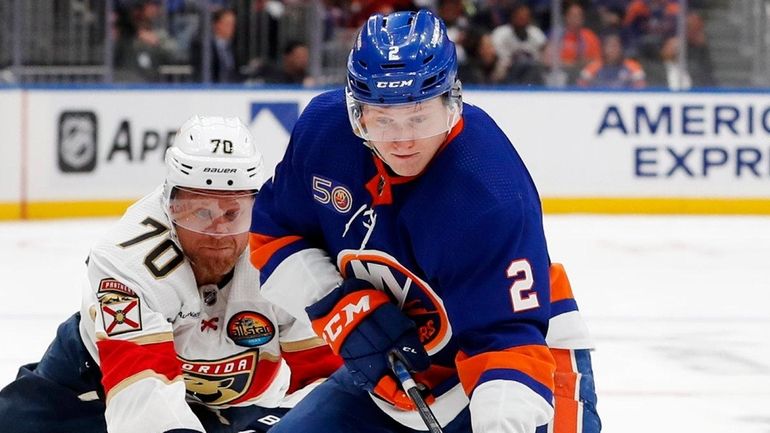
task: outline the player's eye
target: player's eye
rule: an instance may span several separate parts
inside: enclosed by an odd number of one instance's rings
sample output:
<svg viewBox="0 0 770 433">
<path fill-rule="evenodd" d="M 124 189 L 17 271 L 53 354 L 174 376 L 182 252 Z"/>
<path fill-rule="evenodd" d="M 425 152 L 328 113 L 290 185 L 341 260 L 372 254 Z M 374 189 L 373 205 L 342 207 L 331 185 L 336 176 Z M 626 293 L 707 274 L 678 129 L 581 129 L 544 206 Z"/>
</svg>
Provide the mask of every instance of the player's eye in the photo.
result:
<svg viewBox="0 0 770 433">
<path fill-rule="evenodd" d="M 389 118 L 385 117 L 377 117 L 375 120 L 378 126 L 385 127 L 391 125 L 393 122 L 393 120 Z"/>
<path fill-rule="evenodd" d="M 240 216 L 241 212 L 240 210 L 228 210 L 224 215 L 225 220 L 229 222 L 235 221 L 239 216 Z"/>
<path fill-rule="evenodd" d="M 418 125 L 423 123 L 427 120 L 427 116 L 414 116 L 409 119 L 410 123 L 414 125 Z"/>
<path fill-rule="evenodd" d="M 204 220 L 211 220 L 212 218 L 212 214 L 211 210 L 204 208 L 200 208 L 195 211 L 194 214 L 197 219 Z"/>
</svg>

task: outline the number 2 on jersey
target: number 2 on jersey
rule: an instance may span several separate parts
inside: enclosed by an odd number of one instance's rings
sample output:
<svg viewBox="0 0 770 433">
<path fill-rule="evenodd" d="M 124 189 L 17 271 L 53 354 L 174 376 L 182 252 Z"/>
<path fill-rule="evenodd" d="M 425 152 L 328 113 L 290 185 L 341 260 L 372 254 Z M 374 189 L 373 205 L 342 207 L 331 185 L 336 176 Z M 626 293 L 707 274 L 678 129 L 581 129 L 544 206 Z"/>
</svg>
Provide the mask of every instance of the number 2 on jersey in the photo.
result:
<svg viewBox="0 0 770 433">
<path fill-rule="evenodd" d="M 516 279 L 511 286 L 510 291 L 512 302 L 514 312 L 521 312 L 539 307 L 539 302 L 536 294 L 532 289 L 534 282 L 530 263 L 525 259 L 518 259 L 511 262 L 506 271 L 506 277 Z"/>
</svg>

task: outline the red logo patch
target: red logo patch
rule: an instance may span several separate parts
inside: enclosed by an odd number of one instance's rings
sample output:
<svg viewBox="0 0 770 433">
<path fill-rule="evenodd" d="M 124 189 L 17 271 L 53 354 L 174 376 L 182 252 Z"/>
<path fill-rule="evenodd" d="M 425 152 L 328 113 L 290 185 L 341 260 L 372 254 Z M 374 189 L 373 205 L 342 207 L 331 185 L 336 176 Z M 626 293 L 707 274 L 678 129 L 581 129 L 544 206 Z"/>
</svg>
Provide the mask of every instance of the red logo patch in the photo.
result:
<svg viewBox="0 0 770 433">
<path fill-rule="evenodd" d="M 136 296 L 135 292 L 129 288 L 124 284 L 112 278 L 105 278 L 100 281 L 99 286 L 98 292 L 112 292 L 121 293 L 125 294 L 129 296 Z"/>
</svg>

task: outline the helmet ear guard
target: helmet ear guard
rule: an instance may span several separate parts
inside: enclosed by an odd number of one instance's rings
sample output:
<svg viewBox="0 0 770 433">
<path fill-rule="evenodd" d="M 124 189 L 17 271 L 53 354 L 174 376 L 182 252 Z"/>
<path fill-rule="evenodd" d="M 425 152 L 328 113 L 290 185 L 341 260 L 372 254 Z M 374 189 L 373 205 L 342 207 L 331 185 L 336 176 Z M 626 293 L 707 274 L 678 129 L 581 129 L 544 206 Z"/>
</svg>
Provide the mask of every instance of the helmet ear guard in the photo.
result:
<svg viewBox="0 0 770 433">
<path fill-rule="evenodd" d="M 450 107 L 450 110 L 457 111 L 454 113 L 455 117 L 450 123 L 450 129 L 455 126 L 455 125 L 462 115 L 463 100 L 462 99 L 462 84 L 460 80 L 456 78 L 451 88 L 447 94 L 448 103 Z"/>
</svg>

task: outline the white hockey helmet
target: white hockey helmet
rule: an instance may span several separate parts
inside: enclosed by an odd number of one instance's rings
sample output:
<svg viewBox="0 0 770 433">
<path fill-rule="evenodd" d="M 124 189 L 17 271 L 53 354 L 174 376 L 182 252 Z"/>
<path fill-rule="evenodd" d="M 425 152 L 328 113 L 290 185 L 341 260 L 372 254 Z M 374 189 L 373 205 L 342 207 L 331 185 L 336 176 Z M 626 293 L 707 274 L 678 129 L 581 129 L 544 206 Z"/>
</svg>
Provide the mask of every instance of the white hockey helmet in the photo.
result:
<svg viewBox="0 0 770 433">
<path fill-rule="evenodd" d="M 167 170 L 164 191 L 164 207 L 170 220 L 176 225 L 201 233 L 227 235 L 248 231 L 254 197 L 264 181 L 263 157 L 249 131 L 238 118 L 194 116 L 183 124 L 177 133 L 172 147 L 166 150 L 165 163 Z"/>
</svg>

